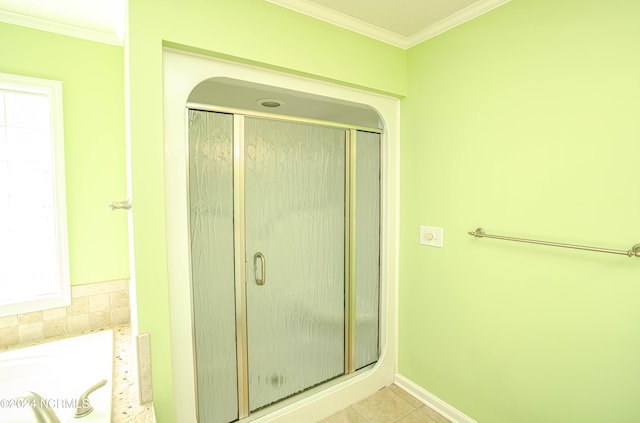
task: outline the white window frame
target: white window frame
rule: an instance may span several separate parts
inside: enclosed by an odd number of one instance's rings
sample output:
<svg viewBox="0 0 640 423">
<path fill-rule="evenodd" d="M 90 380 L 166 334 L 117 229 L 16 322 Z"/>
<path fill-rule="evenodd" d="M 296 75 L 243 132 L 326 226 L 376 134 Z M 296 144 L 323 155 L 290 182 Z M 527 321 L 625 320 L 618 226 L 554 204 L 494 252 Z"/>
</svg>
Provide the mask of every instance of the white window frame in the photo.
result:
<svg viewBox="0 0 640 423">
<path fill-rule="evenodd" d="M 35 293 L 31 296 L 10 302 L 0 294 L 0 317 L 68 306 L 71 302 L 71 294 L 69 270 L 65 178 L 63 117 L 62 100 L 62 83 L 58 81 L 0 73 L 0 90 L 45 95 L 49 100 L 50 122 L 50 138 L 52 145 L 52 155 L 51 159 L 53 183 L 52 189 L 53 203 L 53 220 L 55 227 L 56 251 L 52 252 L 57 259 L 57 292 L 45 294 L 41 293 Z M 5 130 L 6 126 L 0 126 L 0 130 Z M 22 283 L 18 280 L 8 283 Z M 34 267 L 39 263 L 33 262 Z"/>
</svg>

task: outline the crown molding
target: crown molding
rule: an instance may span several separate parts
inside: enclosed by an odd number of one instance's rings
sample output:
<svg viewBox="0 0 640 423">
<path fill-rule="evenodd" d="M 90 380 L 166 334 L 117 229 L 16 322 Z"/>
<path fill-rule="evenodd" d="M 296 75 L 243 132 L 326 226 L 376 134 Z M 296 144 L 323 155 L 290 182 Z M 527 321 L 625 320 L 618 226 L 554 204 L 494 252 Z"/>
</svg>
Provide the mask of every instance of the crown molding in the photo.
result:
<svg viewBox="0 0 640 423">
<path fill-rule="evenodd" d="M 402 46 L 406 44 L 407 39 L 403 36 L 350 16 L 310 1 L 304 0 L 265 0 L 268 2 L 314 18 L 343 28 L 392 45 L 403 48 Z"/>
<path fill-rule="evenodd" d="M 437 36 L 464 23 L 482 15 L 510 1 L 511 0 L 480 0 L 446 18 L 440 20 L 407 38 L 405 49 L 415 46 L 429 39 Z"/>
<path fill-rule="evenodd" d="M 480 0 L 448 17 L 439 21 L 408 37 L 403 36 L 393 32 L 307 0 L 265 0 L 268 2 L 352 31 L 368 37 L 404 49 L 408 49 L 494 9 L 510 1 L 511 0 Z M 117 35 L 112 33 L 93 30 L 73 25 L 66 24 L 7 11 L 0 10 L 0 22 L 18 25 L 36 29 L 113 45 L 123 46 L 123 39 Z"/>
<path fill-rule="evenodd" d="M 436 22 L 411 36 L 406 37 L 342 13 L 307 0 L 265 0 L 271 3 L 355 32 L 368 37 L 406 50 L 412 47 L 464 23 L 506 3 L 511 0 L 480 0 L 448 17 Z"/>
<path fill-rule="evenodd" d="M 30 28 L 64 35 L 88 40 L 101 43 L 119 46 L 123 46 L 123 39 L 112 33 L 93 30 L 73 25 L 65 24 L 35 17 L 12 12 L 0 10 L 0 22 L 22 26 Z"/>
</svg>

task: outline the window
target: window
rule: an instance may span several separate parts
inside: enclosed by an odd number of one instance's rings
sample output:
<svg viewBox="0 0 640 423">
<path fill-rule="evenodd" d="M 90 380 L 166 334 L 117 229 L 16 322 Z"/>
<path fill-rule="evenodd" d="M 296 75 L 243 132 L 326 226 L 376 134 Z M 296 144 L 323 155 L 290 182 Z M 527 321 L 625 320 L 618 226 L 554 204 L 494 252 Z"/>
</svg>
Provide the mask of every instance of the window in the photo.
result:
<svg viewBox="0 0 640 423">
<path fill-rule="evenodd" d="M 68 264 L 62 111 L 62 91 L 60 82 L 5 74 L 0 74 L 0 316 L 4 316 L 70 305 L 70 288 Z"/>
</svg>

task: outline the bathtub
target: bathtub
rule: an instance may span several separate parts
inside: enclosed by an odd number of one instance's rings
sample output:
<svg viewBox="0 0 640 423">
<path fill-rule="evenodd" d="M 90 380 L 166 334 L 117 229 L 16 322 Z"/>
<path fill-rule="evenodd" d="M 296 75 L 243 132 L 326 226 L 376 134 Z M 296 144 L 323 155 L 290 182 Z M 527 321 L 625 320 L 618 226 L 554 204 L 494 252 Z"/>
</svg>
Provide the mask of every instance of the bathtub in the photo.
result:
<svg viewBox="0 0 640 423">
<path fill-rule="evenodd" d="M 113 356 L 113 332 L 108 330 L 11 350 L 0 353 L 0 423 L 34 423 L 36 420 L 30 405 L 41 400 L 24 400 L 15 398 L 28 391 L 35 392 L 54 411 L 61 423 L 107 423 L 111 421 L 112 376 Z M 107 384 L 97 389 L 88 397 L 94 410 L 84 417 L 74 418 L 79 398 L 87 389 L 106 379 Z"/>
</svg>

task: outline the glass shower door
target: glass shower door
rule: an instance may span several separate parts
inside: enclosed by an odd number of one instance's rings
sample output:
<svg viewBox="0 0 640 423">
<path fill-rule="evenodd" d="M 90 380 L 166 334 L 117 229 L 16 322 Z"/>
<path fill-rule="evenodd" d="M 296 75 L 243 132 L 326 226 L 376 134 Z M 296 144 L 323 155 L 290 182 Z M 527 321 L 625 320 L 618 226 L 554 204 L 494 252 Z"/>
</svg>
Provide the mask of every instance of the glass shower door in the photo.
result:
<svg viewBox="0 0 640 423">
<path fill-rule="evenodd" d="M 345 130 L 320 126 L 246 117 L 244 131 L 245 212 L 247 279 L 247 332 L 250 412 L 256 410 L 344 373 L 345 293 Z"/>
<path fill-rule="evenodd" d="M 234 237 L 233 204 L 234 199 L 233 170 L 233 115 L 195 110 L 189 110 L 189 196 L 191 276 L 194 323 L 194 344 L 197 376 L 198 418 L 199 422 L 222 423 L 234 421 L 238 419 L 238 395 L 236 347 L 236 327 L 234 253 L 233 247 Z"/>
<path fill-rule="evenodd" d="M 198 410 L 198 422 L 226 423 L 246 417 L 255 411 L 331 379 L 375 363 L 379 356 L 380 216 L 380 134 L 311 124 L 195 110 L 189 110 L 189 214 L 191 275 Z"/>
</svg>

